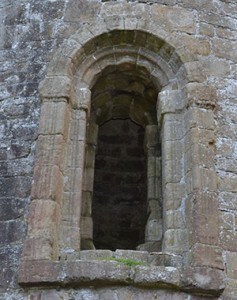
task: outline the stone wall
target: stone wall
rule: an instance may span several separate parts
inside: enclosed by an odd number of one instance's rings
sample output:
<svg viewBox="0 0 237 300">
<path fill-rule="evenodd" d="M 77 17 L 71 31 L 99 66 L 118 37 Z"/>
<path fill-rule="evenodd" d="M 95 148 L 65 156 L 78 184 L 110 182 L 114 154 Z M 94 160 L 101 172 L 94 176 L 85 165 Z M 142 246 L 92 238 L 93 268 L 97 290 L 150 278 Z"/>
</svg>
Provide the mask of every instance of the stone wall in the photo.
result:
<svg viewBox="0 0 237 300">
<path fill-rule="evenodd" d="M 219 244 L 223 250 L 222 254 L 227 278 L 225 291 L 218 299 L 237 299 L 237 153 L 237 107 L 236 103 L 237 81 L 237 5 L 235 0 L 163 0 L 143 1 L 55 0 L 2 0 L 0 4 L 0 18 L 1 22 L 0 33 L 0 115 L 1 119 L 0 130 L 1 197 L 0 202 L 0 262 L 2 271 L 0 273 L 0 299 L 145 299 L 206 299 L 186 293 L 163 290 L 151 290 L 126 287 L 99 288 L 95 287 L 72 290 L 45 290 L 37 292 L 37 288 L 27 289 L 20 287 L 17 282 L 19 263 L 27 228 L 28 207 L 30 200 L 30 194 L 40 109 L 38 90 L 39 83 L 45 76 L 48 64 L 58 47 L 77 30 L 96 18 L 100 19 L 107 15 L 113 20 L 128 13 L 135 18 L 137 6 L 147 14 L 160 20 L 160 27 L 181 42 L 198 61 L 201 70 L 196 74 L 192 74 L 195 78 L 193 87 L 196 91 L 197 100 L 206 98 L 206 86 L 213 86 L 210 105 L 214 106 L 216 130 L 211 143 L 215 149 L 215 166 L 218 177 L 218 214 L 215 225 L 219 230 Z M 202 255 L 203 248 L 198 254 Z M 199 82 L 206 83 L 200 86 Z"/>
</svg>

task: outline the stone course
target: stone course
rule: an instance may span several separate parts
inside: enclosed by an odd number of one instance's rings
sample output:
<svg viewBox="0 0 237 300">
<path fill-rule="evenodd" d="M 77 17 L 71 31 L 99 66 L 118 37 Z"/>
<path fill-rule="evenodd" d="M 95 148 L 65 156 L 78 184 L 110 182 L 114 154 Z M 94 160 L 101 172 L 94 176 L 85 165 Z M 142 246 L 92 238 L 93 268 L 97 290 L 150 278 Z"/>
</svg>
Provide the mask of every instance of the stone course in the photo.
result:
<svg viewBox="0 0 237 300">
<path fill-rule="evenodd" d="M 237 299 L 236 253 L 237 249 L 237 109 L 236 101 L 237 81 L 237 5 L 235 0 L 145 0 L 141 1 L 59 0 L 0 0 L 0 149 L 0 270 L 0 299 L 72 299 L 183 299 L 187 300 L 208 298 L 211 293 L 215 299 L 232 300 Z M 156 278 L 163 275 L 161 268 L 155 276 L 155 265 L 151 268 L 138 267 L 134 279 L 134 286 L 98 286 L 69 288 L 36 288 L 33 284 L 23 289 L 18 283 L 18 274 L 20 259 L 27 234 L 27 225 L 33 223 L 29 220 L 39 220 L 36 227 L 29 225 L 28 232 L 30 238 L 24 246 L 26 254 L 57 259 L 56 226 L 60 219 L 58 208 L 61 204 L 62 181 L 75 175 L 82 179 L 81 159 L 83 150 L 78 157 L 73 157 L 74 150 L 67 157 L 67 170 L 62 175 L 63 158 L 60 153 L 64 152 L 67 134 L 62 119 L 68 122 L 68 100 L 73 92 L 70 88 L 70 73 L 67 62 L 73 58 L 74 67 L 86 58 L 94 61 L 92 54 L 101 45 L 111 45 L 111 38 L 115 48 L 124 39 L 124 45 L 130 39 L 136 40 L 136 44 L 142 46 L 147 40 L 147 49 L 155 51 L 160 62 L 169 61 L 170 67 L 165 74 L 177 74 L 179 82 L 173 82 L 173 91 L 178 84 L 189 82 L 178 97 L 176 91 L 161 92 L 158 122 L 165 124 L 173 123 L 163 135 L 165 143 L 163 150 L 167 175 L 164 210 L 168 210 L 165 231 L 166 248 L 174 252 L 174 257 L 164 253 L 156 258 L 158 265 L 179 268 L 184 264 L 192 264 L 183 274 L 189 279 L 183 282 L 185 293 L 178 288 L 174 291 L 172 284 L 178 286 L 175 270 L 171 269 L 169 284 L 156 285 Z M 137 37 L 121 34 L 115 35 L 94 45 L 88 44 L 75 56 L 76 45 L 83 45 L 99 32 L 117 29 L 133 29 L 134 27 L 145 31 L 149 29 L 167 43 L 169 47 L 141 34 Z M 71 242 L 77 244 L 79 220 L 75 219 L 72 225 L 64 218 L 62 225 L 61 242 L 71 247 Z M 71 140 L 69 149 L 83 149 L 83 137 L 79 131 L 76 140 Z M 89 110 L 88 103 L 81 103 L 79 95 L 72 104 L 73 109 L 82 108 L 82 116 Z M 76 203 L 65 201 L 62 208 L 64 217 L 75 211 Z M 93 74 L 105 68 L 101 59 L 91 72 L 87 71 L 85 77 L 88 82 Z M 38 189 L 30 189 L 35 177 L 42 177 L 42 186 Z M 64 197 L 78 199 L 79 195 L 71 195 L 68 190 L 72 188 L 70 181 L 64 190 Z M 192 221 L 183 216 L 193 209 L 198 213 Z M 175 109 L 182 110 L 187 109 L 184 117 L 178 114 L 172 119 Z M 39 84 L 45 77 L 49 76 L 41 89 L 42 104 L 39 95 Z M 193 295 L 193 290 L 200 285 L 204 288 L 200 295 Z M 165 86 L 168 80 L 164 75 L 157 86 Z M 179 58 L 176 52 L 172 53 L 175 43 L 179 44 Z M 73 270 L 78 273 L 82 266 L 72 264 Z M 60 47 L 73 35 L 67 48 Z M 40 227 L 42 218 L 47 222 L 47 228 Z M 93 25 L 96 20 L 101 20 L 100 29 Z M 58 52 L 62 52 L 62 60 L 55 61 Z M 137 59 L 138 65 L 144 64 L 142 55 Z M 183 123 L 191 128 L 186 132 L 182 131 Z M 121 55 L 117 54 L 117 60 L 122 62 L 124 49 Z M 186 158 L 181 169 L 177 162 L 184 161 L 184 153 Z M 221 296 L 224 286 L 216 284 L 225 281 L 226 286 Z M 179 101 L 179 106 L 173 104 L 172 98 Z M 44 269 L 48 277 L 53 270 Z M 113 275 L 107 277 L 103 282 L 109 282 Z M 113 261 L 112 268 L 117 271 L 117 266 Z M 76 165 L 76 174 L 70 164 Z M 210 278 L 214 278 L 212 284 L 207 283 Z M 35 268 L 43 268 L 43 262 Z M 80 29 L 81 35 L 74 35 Z M 223 281 L 223 268 L 226 277 Z M 206 265 L 210 269 L 201 269 Z M 69 274 L 73 279 L 73 271 Z M 30 267 L 35 266 L 29 261 Z M 52 109 L 55 113 L 52 119 Z M 80 128 L 86 124 L 82 122 Z M 149 68 L 154 65 L 150 62 Z"/>
</svg>

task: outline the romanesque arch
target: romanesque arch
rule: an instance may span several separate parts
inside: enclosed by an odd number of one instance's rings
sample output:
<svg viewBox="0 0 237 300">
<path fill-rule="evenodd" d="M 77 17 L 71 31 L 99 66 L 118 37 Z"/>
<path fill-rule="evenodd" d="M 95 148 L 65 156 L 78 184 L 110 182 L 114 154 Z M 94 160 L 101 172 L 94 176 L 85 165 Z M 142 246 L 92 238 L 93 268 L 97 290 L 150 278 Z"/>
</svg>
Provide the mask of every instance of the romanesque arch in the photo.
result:
<svg viewBox="0 0 237 300">
<path fill-rule="evenodd" d="M 37 151 L 32 188 L 28 234 L 23 251 L 20 278 L 21 284 L 47 282 L 49 276 L 40 269 L 34 274 L 32 266 L 44 261 L 50 274 L 53 268 L 58 275 L 52 276 L 51 282 L 64 282 L 60 276 L 61 260 L 75 261 L 79 258 L 81 237 L 91 240 L 91 213 L 84 214 L 86 203 L 90 203 L 86 197 L 93 187 L 93 166 L 85 164 L 88 145 L 96 139 L 96 122 L 90 122 L 103 110 L 98 99 L 94 98 L 91 92 L 104 74 L 115 74 L 123 68 L 133 68 L 132 76 L 136 75 L 142 80 L 152 82 L 157 96 L 156 111 L 150 110 L 145 98 L 135 103 L 135 110 L 127 112 L 138 122 L 142 123 L 146 128 L 150 153 L 157 140 L 157 126 L 159 127 L 162 157 L 150 154 L 148 200 L 152 210 L 157 197 L 162 197 L 162 221 L 159 228 L 162 239 L 162 252 L 174 255 L 178 262 L 182 256 L 182 262 L 179 266 L 182 273 L 183 282 L 176 283 L 180 289 L 193 284 L 198 289 L 212 290 L 224 288 L 219 282 L 217 287 L 207 285 L 195 274 L 218 278 L 222 283 L 222 273 L 215 263 L 220 257 L 220 253 L 210 248 L 208 243 L 217 244 L 218 229 L 215 230 L 215 215 L 209 211 L 217 209 L 216 196 L 216 177 L 213 165 L 214 153 L 213 145 L 214 127 L 213 109 L 216 104 L 205 96 L 212 87 L 205 87 L 205 94 L 202 85 L 198 80 L 198 63 L 177 40 L 152 22 L 148 23 L 144 30 L 144 24 L 140 24 L 141 19 L 129 16 L 123 16 L 123 22 L 106 18 L 81 29 L 64 42 L 49 64 L 48 72 L 39 89 L 42 102 Z M 215 258 L 212 266 L 206 264 L 205 254 Z M 208 153 L 209 160 L 207 164 L 203 163 L 203 154 Z M 157 182 L 161 181 L 162 193 L 158 196 Z M 158 172 L 160 159 L 162 174 Z M 155 115 L 157 125 L 152 123 Z M 109 94 L 106 103 L 111 102 Z M 131 107 L 132 99 L 127 106 Z M 105 112 L 110 115 L 110 109 Z"/>
</svg>

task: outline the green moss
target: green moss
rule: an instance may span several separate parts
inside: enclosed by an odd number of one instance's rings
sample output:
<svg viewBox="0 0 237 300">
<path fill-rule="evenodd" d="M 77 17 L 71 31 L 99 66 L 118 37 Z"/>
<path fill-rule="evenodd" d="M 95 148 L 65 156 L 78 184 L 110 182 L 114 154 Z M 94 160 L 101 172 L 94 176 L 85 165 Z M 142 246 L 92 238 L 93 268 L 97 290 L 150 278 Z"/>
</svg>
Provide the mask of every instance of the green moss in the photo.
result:
<svg viewBox="0 0 237 300">
<path fill-rule="evenodd" d="M 130 267 L 139 266 L 145 266 L 146 264 L 144 262 L 138 261 L 131 259 L 120 258 L 108 257 L 110 258 L 106 258 L 102 260 L 111 261 L 115 261 L 121 264 L 123 264 Z"/>
</svg>

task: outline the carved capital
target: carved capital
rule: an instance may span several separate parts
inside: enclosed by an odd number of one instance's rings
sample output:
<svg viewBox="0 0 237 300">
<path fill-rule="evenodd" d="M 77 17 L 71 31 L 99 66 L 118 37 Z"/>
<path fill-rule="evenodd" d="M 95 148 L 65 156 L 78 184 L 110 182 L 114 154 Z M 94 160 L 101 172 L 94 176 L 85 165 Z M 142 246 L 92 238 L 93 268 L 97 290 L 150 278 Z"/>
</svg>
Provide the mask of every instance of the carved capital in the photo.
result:
<svg viewBox="0 0 237 300">
<path fill-rule="evenodd" d="M 91 93 L 90 89 L 86 87 L 81 87 L 79 88 L 75 88 L 74 90 L 74 94 L 71 100 L 71 104 L 73 109 L 77 109 L 87 111 L 85 112 L 89 112 L 90 111 Z"/>
</svg>

